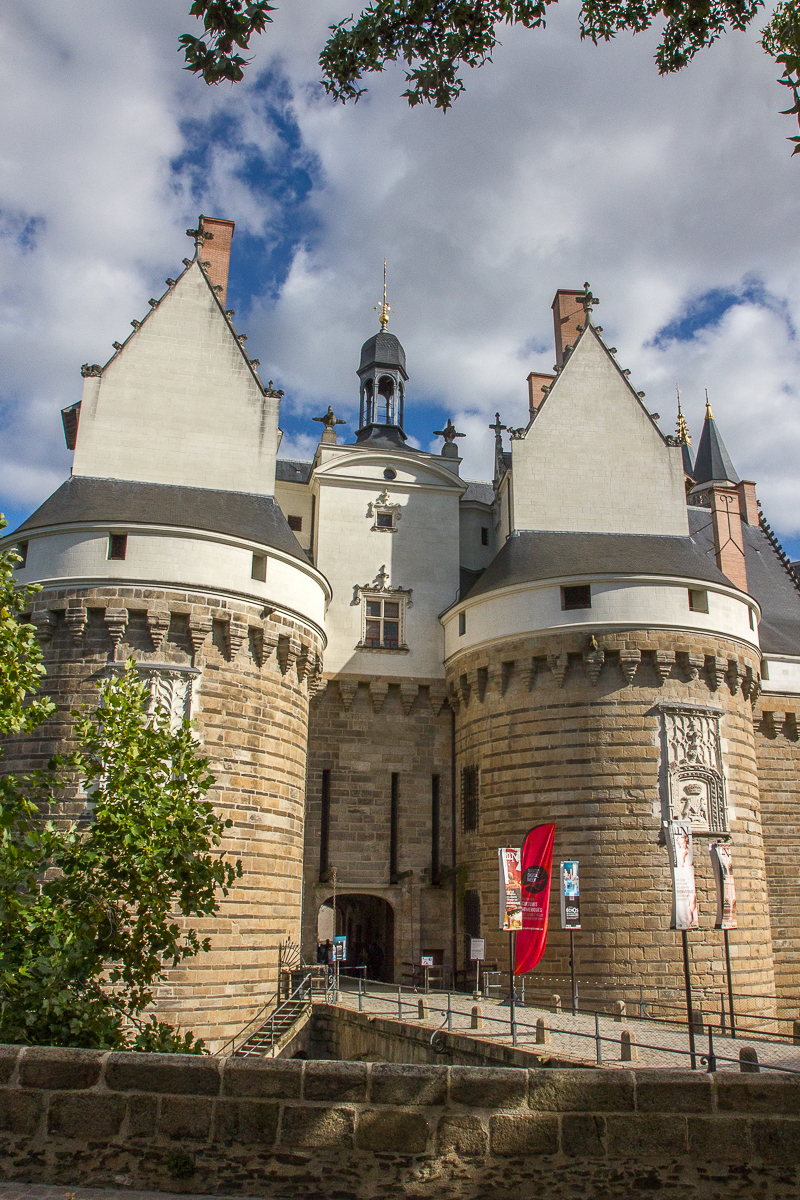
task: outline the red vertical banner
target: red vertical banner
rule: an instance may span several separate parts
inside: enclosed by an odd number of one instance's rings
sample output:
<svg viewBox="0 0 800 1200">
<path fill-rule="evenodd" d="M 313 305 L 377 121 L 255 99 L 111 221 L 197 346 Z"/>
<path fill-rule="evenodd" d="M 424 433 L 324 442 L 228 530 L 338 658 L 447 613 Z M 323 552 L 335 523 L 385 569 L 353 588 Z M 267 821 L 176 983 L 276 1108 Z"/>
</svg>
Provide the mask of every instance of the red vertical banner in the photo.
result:
<svg viewBox="0 0 800 1200">
<path fill-rule="evenodd" d="M 548 925 L 550 889 L 555 828 L 555 824 L 542 824 L 531 829 L 526 838 L 522 849 L 521 866 L 522 930 L 517 934 L 515 974 L 522 974 L 534 969 L 545 953 Z"/>
</svg>

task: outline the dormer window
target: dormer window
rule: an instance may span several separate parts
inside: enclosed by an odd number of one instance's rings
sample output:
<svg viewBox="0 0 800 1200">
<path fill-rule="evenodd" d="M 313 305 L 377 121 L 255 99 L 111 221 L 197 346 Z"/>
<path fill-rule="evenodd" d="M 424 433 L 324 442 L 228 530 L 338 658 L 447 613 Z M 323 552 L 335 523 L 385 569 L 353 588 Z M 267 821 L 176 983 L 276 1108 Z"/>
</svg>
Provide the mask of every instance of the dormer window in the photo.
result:
<svg viewBox="0 0 800 1200">
<path fill-rule="evenodd" d="M 383 566 L 372 584 L 355 585 L 352 604 L 361 606 L 361 637 L 358 648 L 369 650 L 407 652 L 405 625 L 407 610 L 412 607 L 412 589 L 389 587 L 389 578 Z"/>
<path fill-rule="evenodd" d="M 371 517 L 373 521 L 370 531 L 393 533 L 397 531 L 397 524 L 402 516 L 401 505 L 391 502 L 388 491 L 384 490 L 375 501 L 369 504 L 367 510 L 367 518 Z"/>
</svg>

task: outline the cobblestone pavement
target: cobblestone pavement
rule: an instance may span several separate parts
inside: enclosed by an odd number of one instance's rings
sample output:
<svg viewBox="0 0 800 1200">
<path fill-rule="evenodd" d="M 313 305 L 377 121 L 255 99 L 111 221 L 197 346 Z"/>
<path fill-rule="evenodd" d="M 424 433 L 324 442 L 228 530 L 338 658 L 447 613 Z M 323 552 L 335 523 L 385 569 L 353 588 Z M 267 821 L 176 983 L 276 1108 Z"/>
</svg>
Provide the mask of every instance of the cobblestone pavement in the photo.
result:
<svg viewBox="0 0 800 1200">
<path fill-rule="evenodd" d="M 691 1063 L 687 1028 L 627 1016 L 619 1020 L 611 1016 L 600 1015 L 599 1023 L 603 1067 L 629 1068 L 633 1066 L 689 1070 Z M 594 1013 L 556 1012 L 539 1007 L 516 1005 L 517 1046 L 584 1065 L 597 1062 L 596 1026 Z M 392 990 L 389 985 L 371 984 L 361 1001 L 363 1011 L 411 1021 L 429 1027 L 432 1032 L 446 1021 L 448 993 L 430 992 L 427 996 L 405 990 L 398 1008 L 397 989 Z M 465 993 L 451 993 L 451 1029 L 456 1032 L 465 1032 L 510 1044 L 511 1036 L 509 1006 L 493 999 L 476 1001 Z M 717 1070 L 740 1071 L 740 1051 L 744 1046 L 755 1049 L 762 1070 L 774 1067 L 800 1072 L 800 1047 L 790 1043 L 746 1036 L 735 1039 L 720 1036 L 714 1028 L 713 1041 Z M 339 994 L 339 1003 L 357 1010 L 359 1001 L 357 985 L 346 979 Z M 697 1068 L 705 1071 L 707 1063 L 699 1061 L 709 1053 L 707 1032 L 696 1032 Z M 621 1033 L 631 1034 L 636 1056 L 632 1061 L 622 1061 Z M 470 1025 L 472 1006 L 478 1003 L 484 1015 L 482 1031 L 472 1031 Z M 543 1019 L 550 1034 L 547 1044 L 536 1043 L 536 1022 Z M 429 1015 L 421 1021 L 418 1017 L 419 999 L 426 1001 Z"/>
</svg>

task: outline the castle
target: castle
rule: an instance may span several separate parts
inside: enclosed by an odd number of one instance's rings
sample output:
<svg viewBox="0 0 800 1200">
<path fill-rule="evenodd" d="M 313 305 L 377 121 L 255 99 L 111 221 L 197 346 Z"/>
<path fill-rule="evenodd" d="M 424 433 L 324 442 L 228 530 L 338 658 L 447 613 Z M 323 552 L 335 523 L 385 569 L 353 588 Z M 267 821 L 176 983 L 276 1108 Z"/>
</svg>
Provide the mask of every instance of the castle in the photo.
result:
<svg viewBox="0 0 800 1200">
<path fill-rule="evenodd" d="M 696 981 L 719 990 L 725 978 L 707 841 L 731 839 L 740 921 L 731 938 L 735 991 L 745 1011 L 792 1014 L 800 983 L 799 800 L 800 585 L 757 505 L 755 484 L 737 476 L 709 409 L 694 460 L 684 424 L 668 437 L 602 338 L 589 288 L 555 293 L 555 375 L 529 374 L 529 423 L 508 432 L 497 418 L 494 481 L 461 479 L 457 429 L 447 421 L 440 455 L 411 448 L 403 428 L 408 375 L 405 352 L 381 309 L 380 329 L 360 349 L 359 426 L 353 442 L 341 441 L 332 409 L 322 416 L 313 463 L 280 459 L 279 391 L 264 385 L 225 304 L 233 223 L 202 217 L 193 235 L 197 251 L 104 366 L 85 364 L 82 400 L 62 413 L 67 444 L 75 452 L 71 477 L 4 542 L 19 547 L 19 582 L 43 584 L 32 612 L 58 714 L 34 736 L 9 743 L 4 769 L 30 768 L 70 742 L 69 709 L 94 700 L 93 682 L 114 662 L 133 655 L 160 702 L 193 719 L 215 776 L 214 805 L 233 822 L 225 843 L 244 871 L 214 920 L 199 923 L 213 950 L 170 975 L 159 1002 L 168 1017 L 218 1046 L 247 1022 L 275 989 L 278 946 L 292 938 L 313 962 L 321 913 L 334 903 L 352 964 L 372 949 L 372 969 L 397 982 L 425 957 L 463 979 L 470 935 L 487 939 L 487 958 L 506 966 L 507 938 L 498 928 L 497 847 L 519 844 L 534 823 L 556 822 L 555 857 L 580 860 L 583 928 L 576 938 L 577 969 L 587 996 L 606 1001 L 682 994 L 680 936 L 670 929 L 671 884 L 663 823 L 679 815 L 693 822 L 701 928 L 689 937 Z M 559 926 L 556 894 L 543 973 L 567 974 L 569 943 Z"/>
</svg>

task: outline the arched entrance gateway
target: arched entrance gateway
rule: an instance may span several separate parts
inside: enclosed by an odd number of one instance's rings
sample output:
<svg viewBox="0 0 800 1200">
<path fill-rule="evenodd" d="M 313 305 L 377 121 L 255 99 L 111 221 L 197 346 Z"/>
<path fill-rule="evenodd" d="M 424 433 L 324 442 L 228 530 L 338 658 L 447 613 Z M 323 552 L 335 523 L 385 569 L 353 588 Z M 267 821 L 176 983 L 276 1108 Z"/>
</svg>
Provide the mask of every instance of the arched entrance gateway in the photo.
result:
<svg viewBox="0 0 800 1200">
<path fill-rule="evenodd" d="M 394 981 L 394 911 L 390 903 L 381 897 L 373 895 L 345 893 L 336 897 L 336 911 L 335 930 L 333 920 L 333 895 L 326 899 L 320 907 L 318 914 L 317 931 L 318 940 L 323 941 L 333 933 L 347 936 L 347 956 L 343 965 L 344 969 L 365 966 L 367 978 L 389 982 Z"/>
</svg>

